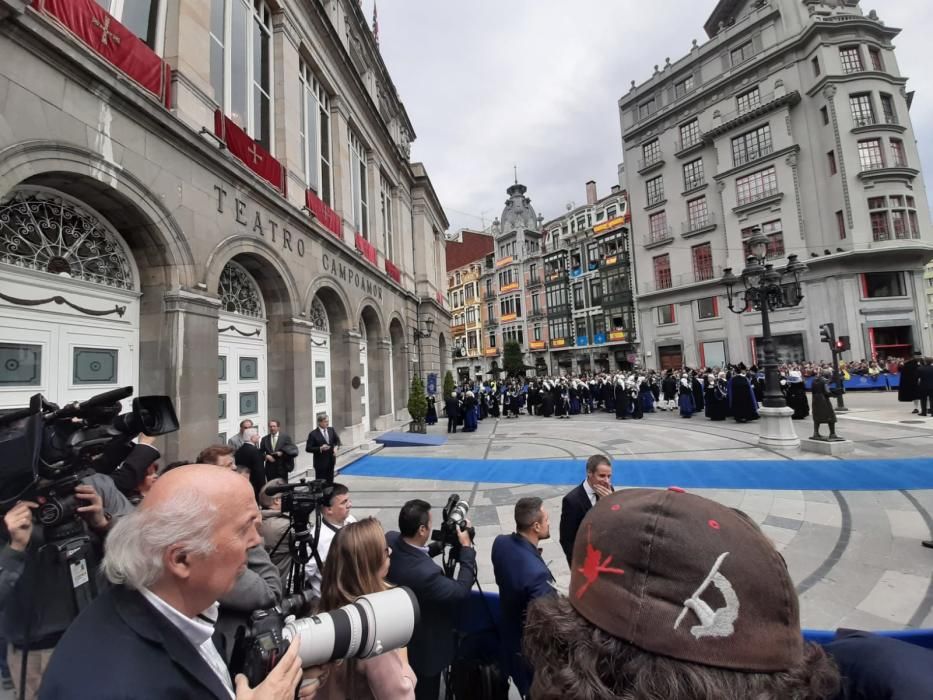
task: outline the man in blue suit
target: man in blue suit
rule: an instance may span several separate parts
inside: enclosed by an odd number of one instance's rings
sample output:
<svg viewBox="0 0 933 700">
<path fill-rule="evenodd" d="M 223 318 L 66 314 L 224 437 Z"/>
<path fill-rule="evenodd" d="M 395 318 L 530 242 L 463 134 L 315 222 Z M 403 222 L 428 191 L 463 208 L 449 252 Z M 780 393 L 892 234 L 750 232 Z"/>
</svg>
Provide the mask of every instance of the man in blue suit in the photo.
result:
<svg viewBox="0 0 933 700">
<path fill-rule="evenodd" d="M 395 585 L 409 587 L 417 598 L 421 614 L 408 646 L 409 663 L 417 675 L 416 700 L 438 700 L 441 673 L 453 661 L 456 650 L 454 628 L 458 607 L 466 601 L 476 577 L 476 558 L 469 534 L 458 529 L 459 547 L 454 550 L 460 565 L 456 579 L 448 578 L 431 557 L 440 553 L 440 549 L 427 547 L 432 531 L 431 505 L 424 501 L 416 499 L 405 503 L 399 514 L 399 532 L 387 532 L 386 539 L 391 550 L 388 580 Z"/>
<path fill-rule="evenodd" d="M 522 696 L 526 697 L 531 684 L 532 670 L 521 654 L 522 633 L 527 605 L 537 597 L 555 594 L 554 579 L 540 552 L 539 541 L 550 538 L 549 517 L 541 498 L 527 497 L 519 500 L 515 506 L 516 533 L 497 536 L 492 547 L 492 561 L 496 582 L 499 588 L 501 613 L 500 624 L 502 662 L 505 670 L 511 677 Z"/>
</svg>

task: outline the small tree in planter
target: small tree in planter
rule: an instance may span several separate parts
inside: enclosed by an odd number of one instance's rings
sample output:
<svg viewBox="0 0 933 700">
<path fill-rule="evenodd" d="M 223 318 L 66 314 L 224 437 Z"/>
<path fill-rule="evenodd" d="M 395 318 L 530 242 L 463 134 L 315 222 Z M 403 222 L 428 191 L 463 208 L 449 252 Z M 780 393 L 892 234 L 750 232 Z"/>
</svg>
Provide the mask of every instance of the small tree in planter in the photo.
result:
<svg viewBox="0 0 933 700">
<path fill-rule="evenodd" d="M 445 375 L 443 382 L 443 395 L 442 399 L 446 399 L 450 397 L 452 393 L 456 390 L 456 383 L 452 373 L 449 369 Z"/>
<path fill-rule="evenodd" d="M 503 368 L 509 377 L 514 377 L 524 373 L 524 360 L 520 344 L 515 341 L 509 341 L 505 343 L 503 359 Z"/>
<path fill-rule="evenodd" d="M 410 389 L 410 393 L 407 407 L 412 419 L 410 425 L 409 432 L 418 433 L 426 433 L 426 428 L 425 419 L 427 412 L 427 402 L 423 384 L 419 376 L 415 375 L 412 379 Z"/>
</svg>

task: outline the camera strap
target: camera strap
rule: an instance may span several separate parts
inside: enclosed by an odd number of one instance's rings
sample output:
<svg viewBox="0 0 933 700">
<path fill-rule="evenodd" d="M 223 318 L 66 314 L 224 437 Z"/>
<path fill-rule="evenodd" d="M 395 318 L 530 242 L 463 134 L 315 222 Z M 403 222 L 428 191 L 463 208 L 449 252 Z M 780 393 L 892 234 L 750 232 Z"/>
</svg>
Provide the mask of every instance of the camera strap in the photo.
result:
<svg viewBox="0 0 933 700">
<path fill-rule="evenodd" d="M 70 575 L 75 605 L 78 612 L 82 611 L 93 599 L 96 594 L 96 587 L 91 577 L 91 562 L 89 562 L 89 556 L 91 552 L 91 542 L 89 536 L 83 535 L 53 545 L 57 550 L 59 561 L 67 567 Z"/>
</svg>

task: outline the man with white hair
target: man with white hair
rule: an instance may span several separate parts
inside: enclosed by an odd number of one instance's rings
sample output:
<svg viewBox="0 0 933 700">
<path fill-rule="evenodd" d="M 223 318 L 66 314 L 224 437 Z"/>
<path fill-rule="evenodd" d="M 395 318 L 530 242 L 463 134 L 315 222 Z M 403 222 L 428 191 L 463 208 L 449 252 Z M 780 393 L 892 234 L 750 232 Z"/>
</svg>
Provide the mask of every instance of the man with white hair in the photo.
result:
<svg viewBox="0 0 933 700">
<path fill-rule="evenodd" d="M 263 682 L 251 690 L 245 677 L 239 674 L 234 683 L 212 639 L 217 612 L 217 599 L 232 588 L 239 574 L 246 568 L 248 549 L 262 542 L 257 528 L 260 518 L 249 483 L 233 472 L 206 465 L 190 465 L 170 471 L 157 481 L 137 511 L 122 518 L 111 530 L 102 569 L 113 587 L 92 602 L 65 634 L 52 657 L 39 694 L 40 700 L 116 700 L 120 698 L 214 700 L 292 700 L 303 673 L 295 642 Z M 309 699 L 316 693 L 317 682 L 307 681 L 298 696 Z"/>
</svg>

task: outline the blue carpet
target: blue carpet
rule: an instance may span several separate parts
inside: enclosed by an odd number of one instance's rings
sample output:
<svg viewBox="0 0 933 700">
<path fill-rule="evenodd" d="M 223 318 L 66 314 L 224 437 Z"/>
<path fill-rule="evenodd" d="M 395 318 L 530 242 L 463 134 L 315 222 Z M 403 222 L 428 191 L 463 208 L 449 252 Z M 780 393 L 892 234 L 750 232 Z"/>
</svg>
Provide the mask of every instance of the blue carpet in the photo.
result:
<svg viewBox="0 0 933 700">
<path fill-rule="evenodd" d="M 663 487 L 783 490 L 866 490 L 933 489 L 933 459 L 857 460 L 781 460 L 753 461 L 615 460 L 613 482 L 634 487 Z M 434 458 L 391 457 L 374 455 L 361 458 L 342 472 L 351 475 L 475 482 L 568 485 L 579 483 L 584 475 L 584 460 L 489 460 Z"/>
</svg>

